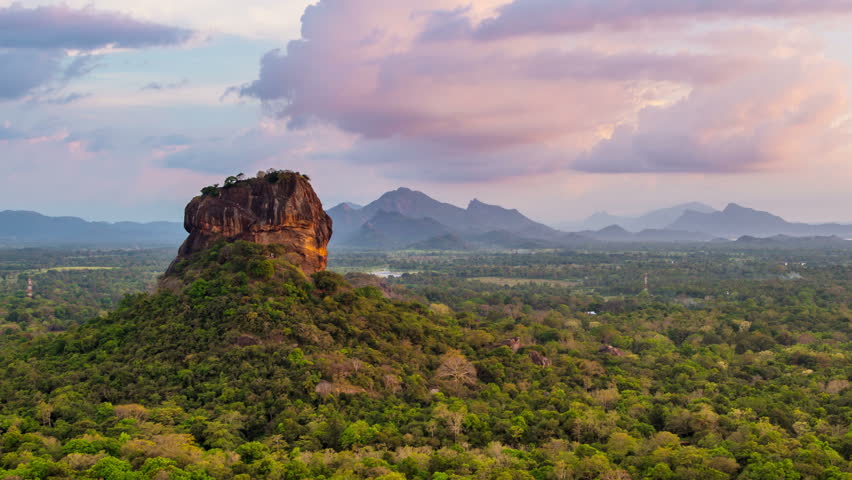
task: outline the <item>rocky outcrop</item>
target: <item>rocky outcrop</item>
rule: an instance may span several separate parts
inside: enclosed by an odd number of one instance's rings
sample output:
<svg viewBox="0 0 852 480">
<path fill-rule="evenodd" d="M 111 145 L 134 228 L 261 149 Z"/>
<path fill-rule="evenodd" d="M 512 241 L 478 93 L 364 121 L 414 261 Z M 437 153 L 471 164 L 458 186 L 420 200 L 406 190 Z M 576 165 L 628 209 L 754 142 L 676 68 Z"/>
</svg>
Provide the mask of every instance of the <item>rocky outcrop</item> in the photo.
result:
<svg viewBox="0 0 852 480">
<path fill-rule="evenodd" d="M 508 339 L 507 339 L 500 342 L 495 345 L 495 348 L 502 346 L 507 346 L 514 352 L 512 353 L 517 353 L 519 349 L 523 347 L 520 337 L 513 337 Z"/>
<path fill-rule="evenodd" d="M 626 353 L 620 349 L 611 345 L 604 345 L 597 351 L 600 353 L 618 357 L 622 357 L 626 355 Z"/>
<path fill-rule="evenodd" d="M 547 367 L 552 366 L 552 361 L 547 357 L 541 353 L 534 350 L 530 350 L 528 354 L 531 360 L 535 365 L 543 367 Z"/>
<path fill-rule="evenodd" d="M 192 199 L 185 209 L 184 227 L 190 235 L 180 248 L 175 263 L 209 247 L 219 240 L 233 241 L 242 240 L 266 245 L 277 244 L 285 246 L 289 258 L 307 274 L 323 270 L 327 267 L 327 246 L 332 234 L 332 220 L 325 212 L 319 199 L 305 176 L 294 172 L 272 171 L 247 180 L 238 180 L 234 177 L 229 177 L 225 187 L 206 187 L 202 195 Z"/>
</svg>

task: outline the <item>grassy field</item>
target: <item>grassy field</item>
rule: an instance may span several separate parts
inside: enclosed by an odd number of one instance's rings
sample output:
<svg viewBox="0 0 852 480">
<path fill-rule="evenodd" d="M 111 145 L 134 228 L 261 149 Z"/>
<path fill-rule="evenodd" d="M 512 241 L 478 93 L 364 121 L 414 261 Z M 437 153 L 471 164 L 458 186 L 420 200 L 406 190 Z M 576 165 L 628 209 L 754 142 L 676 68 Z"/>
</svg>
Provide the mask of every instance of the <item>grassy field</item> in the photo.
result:
<svg viewBox="0 0 852 480">
<path fill-rule="evenodd" d="M 567 288 L 579 285 L 579 283 L 577 282 L 566 280 L 540 279 L 514 278 L 498 277 L 474 277 L 468 279 L 485 283 L 507 286 L 512 286 L 530 284 L 534 283 L 539 284 L 548 284 L 556 286 L 562 286 Z"/>
<path fill-rule="evenodd" d="M 42 269 L 37 272 L 40 273 L 45 273 L 49 271 L 71 271 L 94 270 L 112 270 L 120 267 L 104 266 L 65 266 L 63 267 L 54 267 Z"/>
</svg>

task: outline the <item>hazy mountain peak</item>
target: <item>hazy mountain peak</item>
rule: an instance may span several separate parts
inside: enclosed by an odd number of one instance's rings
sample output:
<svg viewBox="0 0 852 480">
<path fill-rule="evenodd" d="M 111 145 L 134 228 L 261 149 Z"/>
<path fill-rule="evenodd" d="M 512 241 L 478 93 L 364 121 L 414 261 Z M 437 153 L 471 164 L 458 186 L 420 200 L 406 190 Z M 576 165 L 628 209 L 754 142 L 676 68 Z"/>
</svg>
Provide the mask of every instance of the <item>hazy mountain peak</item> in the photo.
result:
<svg viewBox="0 0 852 480">
<path fill-rule="evenodd" d="M 687 210 L 687 209 L 700 212 L 701 213 L 711 213 L 717 211 L 716 209 L 711 206 L 701 202 L 689 202 L 674 206 L 672 209 L 678 209 Z"/>
<path fill-rule="evenodd" d="M 174 222 L 157 222 L 147 223 L 125 222 L 110 223 L 106 222 L 89 222 L 77 217 L 49 217 L 37 212 L 28 211 L 0 210 L 0 244 L 17 246 L 40 245 L 91 245 L 120 247 L 146 245 L 178 245 L 185 235 L 181 224 Z"/>
<path fill-rule="evenodd" d="M 328 210 L 331 211 L 342 211 L 346 212 L 360 210 L 361 206 L 348 202 L 343 202 Z"/>
<path fill-rule="evenodd" d="M 703 232 L 730 237 L 747 236 L 763 237 L 781 234 L 795 236 L 834 235 L 847 235 L 852 233 L 852 227 L 834 224 L 813 225 L 788 222 L 781 217 L 768 212 L 750 208 L 734 203 L 729 203 L 723 211 L 709 214 L 688 210 L 668 228 L 696 232 Z"/>
<path fill-rule="evenodd" d="M 470 201 L 466 209 L 447 203 L 441 202 L 421 192 L 403 186 L 395 190 L 384 193 L 381 197 L 360 209 L 353 209 L 342 203 L 328 211 L 333 218 L 336 242 L 366 246 L 371 242 L 377 246 L 392 246 L 408 245 L 414 242 L 449 234 L 469 235 L 498 230 L 515 232 L 529 238 L 550 238 L 557 232 L 528 218 L 516 209 L 510 209 L 485 203 L 475 198 Z M 364 230 L 361 226 L 368 226 L 370 230 Z M 417 238 L 421 233 L 429 236 Z M 385 220 L 377 223 L 376 219 Z"/>
<path fill-rule="evenodd" d="M 44 217 L 46 216 L 38 212 L 26 210 L 4 210 L 0 212 L 0 214 L 10 215 L 33 216 Z"/>
<path fill-rule="evenodd" d="M 475 198 L 468 203 L 467 211 L 479 209 L 482 210 L 487 210 L 489 209 L 494 211 L 514 213 L 515 214 L 521 214 L 517 209 L 510 209 L 497 205 L 489 204 L 482 202 Z"/>
<path fill-rule="evenodd" d="M 395 190 L 389 191 L 380 196 L 378 200 L 389 198 L 401 198 L 414 196 L 421 197 L 429 197 L 422 192 L 418 191 L 405 187 L 400 187 Z"/>
<path fill-rule="evenodd" d="M 412 189 L 405 187 L 401 187 L 385 193 L 375 201 L 365 206 L 364 208 L 368 208 L 380 202 L 389 200 L 405 202 L 417 202 L 432 205 L 445 205 L 461 210 L 460 208 L 437 200 L 422 191 Z"/>
<path fill-rule="evenodd" d="M 750 208 L 744 207 L 736 203 L 729 203 L 723 211 L 724 213 L 747 212 L 755 212 L 758 211 Z"/>
<path fill-rule="evenodd" d="M 622 227 L 614 224 L 601 229 L 598 233 L 607 234 L 628 234 L 629 232 Z"/>
<path fill-rule="evenodd" d="M 670 207 L 657 209 L 637 216 L 617 216 L 605 211 L 596 212 L 580 223 L 567 223 L 562 225 L 562 229 L 575 230 L 591 230 L 595 231 L 610 225 L 616 224 L 629 231 L 636 232 L 649 229 L 664 229 L 688 211 L 693 211 L 697 213 L 711 213 L 716 211 L 713 207 L 699 202 L 689 202 Z"/>
</svg>

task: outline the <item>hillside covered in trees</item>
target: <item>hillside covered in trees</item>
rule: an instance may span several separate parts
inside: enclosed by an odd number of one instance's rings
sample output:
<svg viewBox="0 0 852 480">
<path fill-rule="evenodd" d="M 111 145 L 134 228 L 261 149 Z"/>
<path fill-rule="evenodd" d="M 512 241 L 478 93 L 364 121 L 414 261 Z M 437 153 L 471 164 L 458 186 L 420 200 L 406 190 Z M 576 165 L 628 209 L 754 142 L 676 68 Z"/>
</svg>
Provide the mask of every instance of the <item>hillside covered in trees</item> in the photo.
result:
<svg viewBox="0 0 852 480">
<path fill-rule="evenodd" d="M 282 248 L 225 242 L 176 265 L 154 292 L 129 295 L 110 313 L 92 317 L 60 334 L 27 327 L 5 329 L 0 336 L 0 478 L 177 479 L 605 479 L 848 479 L 852 471 L 852 390 L 850 386 L 850 261 L 841 254 L 811 254 L 795 268 L 766 253 L 751 255 L 684 252 L 675 257 L 659 253 L 542 253 L 533 255 L 372 257 L 355 255 L 331 260 L 339 270 L 364 270 L 377 262 L 415 272 L 387 281 L 364 275 L 321 272 L 308 277 L 284 259 Z M 636 287 L 642 272 L 654 271 L 651 291 Z"/>
</svg>

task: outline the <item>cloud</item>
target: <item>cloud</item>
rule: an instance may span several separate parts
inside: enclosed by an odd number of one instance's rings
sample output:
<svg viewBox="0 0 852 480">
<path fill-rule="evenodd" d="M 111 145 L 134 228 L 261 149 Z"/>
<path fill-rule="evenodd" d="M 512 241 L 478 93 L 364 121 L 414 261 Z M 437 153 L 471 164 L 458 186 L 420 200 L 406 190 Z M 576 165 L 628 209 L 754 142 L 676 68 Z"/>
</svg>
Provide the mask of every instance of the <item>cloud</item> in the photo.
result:
<svg viewBox="0 0 852 480">
<path fill-rule="evenodd" d="M 17 140 L 25 137 L 26 135 L 22 132 L 12 127 L 9 122 L 5 122 L 4 124 L 0 124 L 0 142 L 5 141 L 13 140 Z"/>
<path fill-rule="evenodd" d="M 166 147 L 174 147 L 190 145 L 195 143 L 192 138 L 182 134 L 175 133 L 167 135 L 146 137 L 141 144 L 148 146 L 157 148 Z"/>
<path fill-rule="evenodd" d="M 64 141 L 71 145 L 75 145 L 77 149 L 92 153 L 108 152 L 117 150 L 116 139 L 116 132 L 111 128 L 100 128 L 90 131 L 84 131 L 74 132 L 65 137 Z"/>
<path fill-rule="evenodd" d="M 574 167 L 583 171 L 603 173 L 677 173 L 700 172 L 725 173 L 747 172 L 787 167 L 797 162 L 826 157 L 849 140 L 849 134 L 835 122 L 849 112 L 848 88 L 836 67 L 823 61 L 806 61 L 793 58 L 772 63 L 729 84 L 700 86 L 695 88 L 689 96 L 667 107 L 647 107 L 641 111 L 635 124 L 618 127 L 612 136 L 577 158 Z"/>
<path fill-rule="evenodd" d="M 151 82 L 141 87 L 139 91 L 156 91 L 171 90 L 181 88 L 188 85 L 191 82 L 185 78 L 179 81 L 175 82 L 166 83 L 156 82 Z"/>
<path fill-rule="evenodd" d="M 24 50 L 0 50 L 0 101 L 20 98 L 26 95 L 35 88 L 46 84 L 54 80 L 62 68 L 64 53 L 54 51 Z"/>
<path fill-rule="evenodd" d="M 95 10 L 91 8 L 75 9 L 63 5 L 26 8 L 17 3 L 12 6 L 0 9 L 0 48 L 73 49 L 89 51 L 108 47 L 123 48 L 140 48 L 181 44 L 189 40 L 194 33 L 189 30 L 136 19 L 121 13 Z"/>
<path fill-rule="evenodd" d="M 249 165 L 253 165 L 283 149 L 281 146 L 269 140 L 262 132 L 255 129 L 251 129 L 231 137 L 211 139 L 206 141 L 192 141 L 188 139 L 174 138 L 165 138 L 157 148 L 164 148 L 163 167 L 173 169 L 184 169 L 208 173 L 227 174 Z M 176 151 L 171 147 L 178 147 Z"/>
<path fill-rule="evenodd" d="M 728 55 L 636 50 L 604 51 L 586 47 L 562 47 L 557 43 L 480 42 L 464 37 L 448 42 L 423 41 L 442 34 L 434 28 L 444 19 L 457 19 L 470 11 L 454 0 L 441 0 L 429 6 L 436 10 L 425 13 L 416 2 L 371 0 L 356 4 L 339 0 L 324 0 L 305 10 L 301 39 L 290 42 L 284 50 L 272 50 L 262 58 L 258 79 L 239 88 L 241 96 L 261 99 L 266 110 L 295 129 L 326 123 L 362 137 L 366 141 L 380 142 L 374 148 L 387 151 L 387 145 L 430 145 L 451 148 L 455 154 L 434 157 L 427 162 L 434 167 L 438 162 L 459 165 L 466 158 L 508 158 L 508 152 L 579 151 L 593 145 L 602 130 L 610 130 L 647 103 L 669 101 L 670 91 L 696 84 L 717 83 L 749 68 L 754 59 Z M 552 155 L 524 157 L 534 171 L 552 168 Z M 465 30 L 462 24 L 443 33 L 453 39 Z M 411 155 L 399 155 L 413 163 L 420 162 Z M 450 12 L 438 19 L 436 11 Z"/>
<path fill-rule="evenodd" d="M 30 96 L 54 96 L 45 101 L 49 103 L 63 103 L 54 95 L 72 80 L 86 75 L 99 66 L 97 52 L 103 49 L 116 48 L 128 49 L 181 44 L 189 40 L 194 34 L 188 30 L 135 19 L 120 13 L 100 11 L 91 8 L 75 9 L 65 6 L 49 6 L 26 8 L 18 4 L 0 9 L 0 101 L 21 99 Z M 64 98 L 70 101 L 80 99 L 72 94 Z"/>
<path fill-rule="evenodd" d="M 746 18 L 777 18 L 852 13 L 852 0 L 781 0 L 777 1 L 755 0 L 641 0 L 625 1 L 603 0 L 515 0 L 499 8 L 497 15 L 481 22 L 472 33 L 478 38 L 490 40 L 521 35 L 573 33 L 587 32 L 601 27 L 618 30 L 632 29 L 659 25 L 663 22 L 679 21 L 686 22 L 713 20 L 726 18 L 738 20 Z M 453 19 L 453 23 L 458 23 L 460 19 Z"/>
<path fill-rule="evenodd" d="M 0 50 L 0 101 L 19 99 L 38 92 L 43 98 L 33 99 L 50 104 L 67 104 L 91 95 L 74 93 L 61 97 L 49 96 L 61 91 L 71 80 L 89 73 L 98 66 L 95 56 L 89 55 L 70 57 L 63 51 L 53 50 L 11 49 L 13 50 Z"/>
<path fill-rule="evenodd" d="M 459 184 L 496 181 L 504 178 L 548 174 L 564 170 L 566 156 L 565 152 L 538 145 L 520 145 L 493 151 L 478 152 L 438 142 L 398 139 L 390 139 L 359 141 L 341 157 L 356 166 L 367 166 L 377 168 L 385 178 L 403 181 L 435 182 L 446 184 Z"/>
<path fill-rule="evenodd" d="M 237 89 L 241 96 L 260 99 L 266 112 L 283 120 L 293 131 L 327 124 L 359 137 L 347 158 L 358 164 L 383 164 L 389 175 L 485 181 L 571 169 L 598 172 L 738 172 L 769 167 L 791 167 L 797 155 L 829 151 L 818 146 L 835 144 L 843 133 L 830 127 L 848 110 L 840 85 L 847 74 L 821 55 L 819 43 L 779 28 L 704 23 L 684 24 L 673 32 L 636 40 L 635 36 L 592 31 L 580 38 L 550 37 L 494 38 L 484 43 L 477 32 L 496 21 L 554 6 L 554 2 L 518 0 L 496 10 L 496 18 L 458 0 L 435 0 L 426 11 L 414 1 L 365 0 L 357 4 L 341 0 L 322 0 L 304 11 L 301 38 L 262 56 L 258 78 Z M 587 24 L 610 19 L 614 25 L 637 19 L 658 20 L 698 13 L 708 18 L 822 14 L 847 11 L 852 1 L 815 2 L 783 1 L 706 2 L 702 1 L 601 2 L 565 1 L 551 15 Z"/>
<path fill-rule="evenodd" d="M 84 140 L 73 140 L 66 136 L 0 142 L 6 183 L 3 195 L 5 208 L 37 210 L 46 214 L 83 216 L 87 218 L 121 220 L 179 220 L 182 205 L 198 191 L 198 187 L 211 183 L 214 179 L 197 172 L 163 169 L 156 166 L 152 159 L 132 150 L 104 150 L 92 151 L 84 146 Z M 43 194 L 32 196 L 32 187 L 37 183 Z"/>
<path fill-rule="evenodd" d="M 75 92 L 67 95 L 62 96 L 53 98 L 48 98 L 45 102 L 51 105 L 67 105 L 75 102 L 81 100 L 91 97 L 94 94 L 90 93 L 83 93 Z"/>
<path fill-rule="evenodd" d="M 76 78 L 84 76 L 90 73 L 98 67 L 97 56 L 88 54 L 86 55 L 80 55 L 73 57 L 70 63 L 66 66 L 62 75 L 62 80 L 67 82 Z"/>
<path fill-rule="evenodd" d="M 452 10 L 438 10 L 432 11 L 427 14 L 428 19 L 422 31 L 418 36 L 418 40 L 425 42 L 455 40 L 461 39 L 470 36 L 473 32 L 473 24 L 470 15 L 470 7 L 460 7 Z"/>
</svg>

